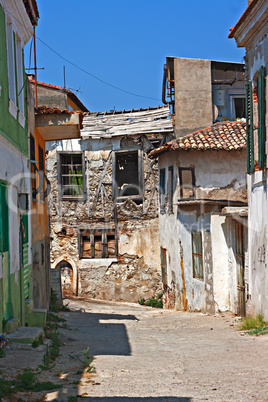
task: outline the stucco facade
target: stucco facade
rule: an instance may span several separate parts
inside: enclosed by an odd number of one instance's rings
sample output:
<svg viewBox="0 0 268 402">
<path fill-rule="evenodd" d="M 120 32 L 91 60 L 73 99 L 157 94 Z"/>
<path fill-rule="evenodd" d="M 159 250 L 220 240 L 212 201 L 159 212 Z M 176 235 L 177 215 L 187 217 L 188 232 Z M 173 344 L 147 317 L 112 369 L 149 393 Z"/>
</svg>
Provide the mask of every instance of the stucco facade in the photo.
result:
<svg viewBox="0 0 268 402">
<path fill-rule="evenodd" d="M 268 5 L 266 0 L 255 0 L 250 3 L 242 16 L 235 26 L 230 32 L 229 37 L 235 39 L 238 47 L 246 47 L 246 63 L 248 86 L 250 91 L 248 101 L 248 105 L 252 104 L 248 111 L 248 188 L 249 210 L 249 288 L 251 300 L 251 307 L 250 312 L 253 314 L 263 314 L 266 320 L 268 319 L 268 276 L 267 272 L 268 224 L 267 177 L 267 149 L 266 145 L 268 136 L 268 87 L 267 83 L 268 61 L 268 39 L 267 35 L 268 23 Z M 262 85 L 258 76 L 261 69 L 264 73 L 263 82 L 263 94 L 258 91 Z M 264 164 L 261 160 L 262 154 L 264 158 Z"/>
<path fill-rule="evenodd" d="M 159 178 L 162 189 L 162 203 L 159 216 L 160 244 L 162 256 L 162 279 L 164 283 L 164 304 L 166 308 L 173 308 L 211 313 L 225 311 L 231 311 L 237 314 L 244 314 L 248 300 L 247 290 L 240 296 L 238 289 L 241 274 L 246 290 L 249 282 L 247 263 L 247 197 L 245 169 L 246 165 L 246 149 L 238 151 L 216 151 L 210 150 L 203 152 L 196 150 L 185 151 L 181 150 L 164 152 L 159 155 Z M 194 186 L 189 182 L 183 182 L 188 178 L 181 173 L 186 171 L 192 173 L 194 178 Z M 170 172 L 172 172 L 173 180 L 170 187 Z M 240 250 L 243 259 L 240 264 L 239 258 Z"/>
<path fill-rule="evenodd" d="M 23 1 L 10 1 L 0 0 L 0 68 L 1 72 L 0 83 L 0 211 L 0 291 L 1 295 L 0 304 L 0 333 L 3 329 L 11 330 L 19 325 L 26 325 L 29 302 L 32 296 L 32 283 L 31 270 L 32 266 L 31 247 L 31 217 L 29 212 L 30 194 L 30 173 L 28 159 L 28 126 L 26 96 L 26 89 L 23 85 L 26 77 L 24 72 L 23 51 L 25 45 L 32 36 L 33 28 L 30 16 L 26 9 Z"/>
</svg>

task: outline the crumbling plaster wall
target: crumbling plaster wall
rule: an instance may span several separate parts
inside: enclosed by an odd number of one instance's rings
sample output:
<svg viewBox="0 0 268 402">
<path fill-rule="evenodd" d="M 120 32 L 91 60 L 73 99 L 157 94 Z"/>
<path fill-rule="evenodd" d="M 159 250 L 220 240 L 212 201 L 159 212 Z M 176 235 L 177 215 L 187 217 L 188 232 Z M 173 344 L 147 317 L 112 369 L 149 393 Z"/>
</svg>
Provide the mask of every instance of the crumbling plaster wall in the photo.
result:
<svg viewBox="0 0 268 402">
<path fill-rule="evenodd" d="M 231 228 L 226 226 L 226 216 L 220 216 L 221 210 L 217 205 L 211 207 L 201 203 L 187 207 L 176 202 L 179 198 L 178 167 L 194 167 L 196 180 L 196 198 L 204 198 L 241 201 L 247 202 L 245 166 L 246 156 L 245 151 L 233 152 L 200 152 L 196 151 L 186 152 L 175 151 L 162 154 L 159 159 L 159 169 L 166 168 L 166 186 L 168 181 L 168 167 L 174 166 L 174 182 L 173 213 L 168 213 L 168 207 L 165 214 L 160 214 L 159 220 L 160 234 L 160 246 L 167 249 L 167 286 L 164 293 L 164 302 L 166 307 L 180 309 L 197 310 L 205 312 L 222 311 L 230 310 L 236 313 L 237 303 L 237 286 L 236 263 L 233 253 L 234 242 L 231 238 Z M 193 278 L 191 233 L 192 229 L 202 231 L 204 280 Z"/>
<path fill-rule="evenodd" d="M 162 288 L 160 270 L 160 255 L 158 213 L 158 172 L 157 163 L 152 163 L 144 152 L 143 159 L 144 181 L 144 202 L 138 206 L 134 201 L 128 199 L 123 203 L 114 206 L 112 195 L 113 176 L 111 150 L 105 150 L 85 151 L 86 167 L 86 186 L 87 196 L 84 201 L 66 201 L 60 199 L 58 191 L 57 166 L 57 150 L 65 150 L 70 149 L 70 143 L 66 141 L 66 143 L 58 144 L 56 148 L 48 153 L 46 166 L 48 178 L 51 182 L 51 192 L 49 196 L 49 202 L 51 225 L 51 265 L 55 267 L 55 261 L 59 261 L 61 256 L 67 256 L 77 266 L 78 278 L 78 295 L 102 299 L 135 302 L 142 298 L 149 298 L 161 292 Z M 102 259 L 79 259 L 77 228 L 116 227 L 118 243 L 118 258 Z M 76 151 L 80 144 L 75 143 L 72 149 Z M 67 228 L 66 232 L 62 233 L 62 228 Z M 84 143 L 81 148 L 86 148 Z"/>
</svg>

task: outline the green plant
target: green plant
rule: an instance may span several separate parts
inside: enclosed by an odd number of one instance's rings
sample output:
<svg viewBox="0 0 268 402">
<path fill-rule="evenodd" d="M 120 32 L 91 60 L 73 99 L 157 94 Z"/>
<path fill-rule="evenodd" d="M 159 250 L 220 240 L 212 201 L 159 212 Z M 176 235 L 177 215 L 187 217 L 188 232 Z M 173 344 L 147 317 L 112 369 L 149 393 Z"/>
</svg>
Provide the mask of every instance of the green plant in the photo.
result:
<svg viewBox="0 0 268 402">
<path fill-rule="evenodd" d="M 139 304 L 153 307 L 158 308 L 163 308 L 163 303 L 162 298 L 163 294 L 162 293 L 158 295 L 157 298 L 155 298 L 153 297 L 147 300 L 146 300 L 143 298 L 137 302 L 139 302 Z"/>
<path fill-rule="evenodd" d="M 43 363 L 44 364 L 40 365 L 41 370 L 48 370 L 52 367 L 53 363 L 56 359 L 59 356 L 60 352 L 61 341 L 59 337 L 59 332 L 55 331 L 50 332 L 46 330 L 45 333 L 46 334 L 46 338 L 50 339 L 52 341 L 50 345 L 47 345 L 46 351 L 43 357 Z"/>
<path fill-rule="evenodd" d="M 7 329 L 7 326 L 8 320 L 5 318 L 2 319 L 2 324 L 3 332 L 5 333 Z"/>
<path fill-rule="evenodd" d="M 82 367 L 86 367 L 87 368 L 86 372 L 90 373 L 94 373 L 96 370 L 94 366 L 91 366 L 92 361 L 93 363 L 94 357 L 95 356 L 90 356 L 88 355 L 89 347 L 86 349 L 84 349 L 83 354 L 83 358 L 81 359 L 82 358 L 78 355 L 74 355 L 76 356 L 69 355 L 71 359 L 72 358 L 75 358 L 81 363 Z"/>
<path fill-rule="evenodd" d="M 0 349 L 0 358 L 6 357 L 5 356 L 5 352 L 3 348 L 1 346 Z"/>
<path fill-rule="evenodd" d="M 32 347 L 35 348 L 36 348 L 40 345 L 44 343 L 43 341 L 43 337 L 41 334 L 38 339 L 33 341 L 32 343 Z"/>
<path fill-rule="evenodd" d="M 0 399 L 5 398 L 3 397 L 8 397 L 19 392 L 23 392 L 28 391 L 37 392 L 45 390 L 50 390 L 58 388 L 62 388 L 62 385 L 58 384 L 54 384 L 51 382 L 41 382 L 39 381 L 36 373 L 30 368 L 26 368 L 21 373 L 17 375 L 16 379 L 10 380 L 0 379 Z"/>
<path fill-rule="evenodd" d="M 268 326 L 268 323 L 264 321 L 263 316 L 260 314 L 256 316 L 253 316 L 243 317 L 241 320 L 240 330 L 253 330 L 258 329 L 258 330 L 262 329 L 267 326 Z"/>
<path fill-rule="evenodd" d="M 68 402 L 77 402 L 78 401 L 78 397 L 74 396 L 69 396 L 68 398 Z"/>
</svg>

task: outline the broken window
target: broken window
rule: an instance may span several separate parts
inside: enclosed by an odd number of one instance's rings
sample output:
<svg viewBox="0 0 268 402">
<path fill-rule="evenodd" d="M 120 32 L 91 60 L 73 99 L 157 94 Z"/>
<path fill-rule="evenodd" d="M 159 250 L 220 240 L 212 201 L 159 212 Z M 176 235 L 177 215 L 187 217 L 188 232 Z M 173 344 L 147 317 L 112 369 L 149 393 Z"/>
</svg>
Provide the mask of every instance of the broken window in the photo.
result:
<svg viewBox="0 0 268 402">
<path fill-rule="evenodd" d="M 160 213 L 165 213 L 165 206 L 166 188 L 165 183 L 166 179 L 165 168 L 164 169 L 160 169 L 159 187 L 160 205 Z"/>
<path fill-rule="evenodd" d="M 173 186 L 174 178 L 174 171 L 173 166 L 170 166 L 168 169 L 168 211 L 169 213 L 173 213 L 173 200 L 174 190 Z"/>
<path fill-rule="evenodd" d="M 167 266 L 166 249 L 162 247 L 160 248 L 161 254 L 161 269 L 162 279 L 163 285 L 167 285 Z"/>
<path fill-rule="evenodd" d="M 195 181 L 194 168 L 179 167 L 179 172 L 180 192 L 180 198 L 184 199 L 193 198 L 195 197 Z"/>
<path fill-rule="evenodd" d="M 79 230 L 79 258 L 116 258 L 117 254 L 117 240 L 116 236 L 115 229 L 91 229 L 87 230 Z"/>
<path fill-rule="evenodd" d="M 113 156 L 113 193 L 114 199 L 118 202 L 123 202 L 125 199 L 130 198 L 137 203 L 142 203 L 143 199 L 143 158 L 142 151 L 137 150 L 128 152 L 122 151 L 116 152 Z"/>
<path fill-rule="evenodd" d="M 84 154 L 80 152 L 61 153 L 61 151 L 58 155 L 58 180 L 60 188 L 60 192 L 62 199 L 85 198 L 85 173 Z"/>
<path fill-rule="evenodd" d="M 192 251 L 193 271 L 193 277 L 199 279 L 203 280 L 204 279 L 203 272 L 203 265 L 202 244 L 202 235 L 201 231 L 192 231 L 191 236 L 192 234 Z"/>
</svg>

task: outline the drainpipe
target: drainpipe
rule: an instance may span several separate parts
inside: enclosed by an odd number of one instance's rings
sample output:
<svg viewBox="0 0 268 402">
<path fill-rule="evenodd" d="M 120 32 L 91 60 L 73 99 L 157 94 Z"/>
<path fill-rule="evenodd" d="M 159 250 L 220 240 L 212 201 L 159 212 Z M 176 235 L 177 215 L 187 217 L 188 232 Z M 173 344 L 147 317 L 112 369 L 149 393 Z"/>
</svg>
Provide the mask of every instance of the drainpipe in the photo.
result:
<svg viewBox="0 0 268 402">
<path fill-rule="evenodd" d="M 163 81 L 162 88 L 162 100 L 163 104 L 168 104 L 168 103 L 165 98 L 166 91 L 167 75 L 167 67 L 168 66 L 164 65 Z"/>
</svg>

